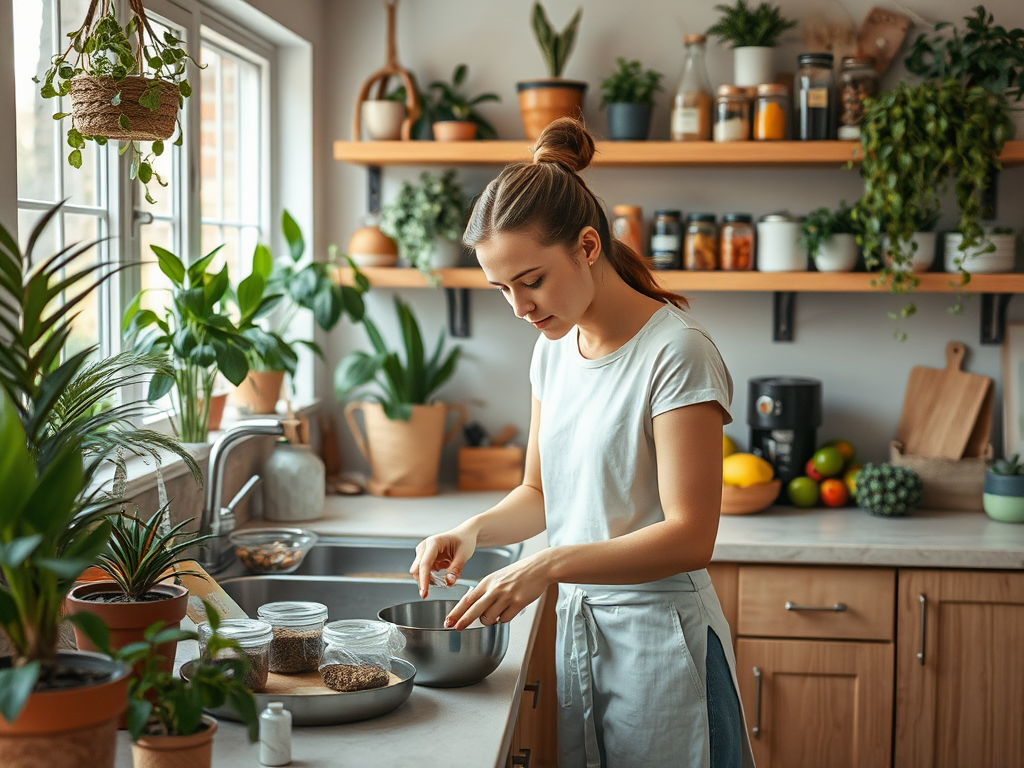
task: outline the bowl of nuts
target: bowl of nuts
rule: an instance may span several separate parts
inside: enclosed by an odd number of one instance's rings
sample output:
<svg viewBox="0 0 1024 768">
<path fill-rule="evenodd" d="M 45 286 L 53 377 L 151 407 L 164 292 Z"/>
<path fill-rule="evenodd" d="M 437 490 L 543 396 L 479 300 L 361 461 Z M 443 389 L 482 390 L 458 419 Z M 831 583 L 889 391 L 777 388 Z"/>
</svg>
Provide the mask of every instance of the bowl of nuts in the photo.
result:
<svg viewBox="0 0 1024 768">
<path fill-rule="evenodd" d="M 235 554 L 244 566 L 253 573 L 268 574 L 284 574 L 293 572 L 298 568 L 306 554 L 318 540 L 317 535 L 311 531 L 295 528 L 253 528 L 233 531 L 229 536 L 229 540 L 235 548 Z"/>
</svg>

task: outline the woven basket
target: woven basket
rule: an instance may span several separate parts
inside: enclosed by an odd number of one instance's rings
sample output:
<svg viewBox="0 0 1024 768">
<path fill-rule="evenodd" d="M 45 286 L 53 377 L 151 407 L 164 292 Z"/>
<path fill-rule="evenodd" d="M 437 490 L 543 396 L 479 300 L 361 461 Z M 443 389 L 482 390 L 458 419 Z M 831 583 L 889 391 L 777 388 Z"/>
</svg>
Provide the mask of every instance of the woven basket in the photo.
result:
<svg viewBox="0 0 1024 768">
<path fill-rule="evenodd" d="M 154 111 L 140 105 L 138 101 L 150 79 L 132 75 L 119 81 L 109 77 L 94 77 L 86 75 L 80 75 L 73 78 L 70 91 L 72 111 L 77 130 L 84 136 L 102 136 L 112 139 L 128 141 L 168 140 L 174 131 L 178 108 L 178 88 L 176 84 L 160 81 L 160 107 Z M 128 131 L 122 128 L 118 120 L 123 113 L 128 119 Z M 120 102 L 116 107 L 110 102 L 119 91 L 121 95 Z"/>
<path fill-rule="evenodd" d="M 915 471 L 922 479 L 922 497 L 920 507 L 924 509 L 949 509 L 963 511 L 982 511 L 983 486 L 987 463 L 992 457 L 992 446 L 987 444 L 981 457 L 966 457 L 957 461 L 903 454 L 903 444 L 894 440 L 890 446 L 890 463 L 899 466 L 905 466 Z"/>
</svg>

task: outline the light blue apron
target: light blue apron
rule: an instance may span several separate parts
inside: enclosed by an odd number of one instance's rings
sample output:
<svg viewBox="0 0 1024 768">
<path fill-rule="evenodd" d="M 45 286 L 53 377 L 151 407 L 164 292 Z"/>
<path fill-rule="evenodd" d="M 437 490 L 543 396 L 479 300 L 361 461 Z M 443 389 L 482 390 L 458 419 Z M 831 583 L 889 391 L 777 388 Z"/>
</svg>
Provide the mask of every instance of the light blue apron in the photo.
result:
<svg viewBox="0 0 1024 768">
<path fill-rule="evenodd" d="M 613 586 L 560 584 L 556 664 L 559 687 L 559 768 L 675 768 L 710 768 L 706 680 L 707 633 L 709 626 L 721 640 L 737 691 L 734 656 L 728 627 L 706 569 L 686 574 L 667 592 L 664 584 Z M 752 768 L 754 764 L 745 726 L 742 746 L 743 768 Z"/>
</svg>

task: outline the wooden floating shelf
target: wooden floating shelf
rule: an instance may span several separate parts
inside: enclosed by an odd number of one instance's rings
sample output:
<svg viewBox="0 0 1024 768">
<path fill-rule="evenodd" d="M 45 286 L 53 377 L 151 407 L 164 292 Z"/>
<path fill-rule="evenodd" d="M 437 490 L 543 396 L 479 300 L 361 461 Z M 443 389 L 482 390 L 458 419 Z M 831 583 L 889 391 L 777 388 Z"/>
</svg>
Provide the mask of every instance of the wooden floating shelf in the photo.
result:
<svg viewBox="0 0 1024 768">
<path fill-rule="evenodd" d="M 712 271 L 706 272 L 674 270 L 656 272 L 657 279 L 664 288 L 681 293 L 712 291 L 765 292 L 880 292 L 886 289 L 871 284 L 873 275 L 866 273 L 823 273 L 813 272 L 781 273 Z M 362 268 L 372 287 L 391 288 L 429 288 L 428 278 L 414 268 Z M 962 290 L 974 293 L 1007 294 L 1024 293 L 1024 274 L 976 274 Z M 439 269 L 441 288 L 497 289 L 484 278 L 482 270 L 474 268 Z M 919 293 L 952 293 L 958 290 L 956 274 L 926 273 L 918 276 L 920 282 L 915 291 Z M 339 270 L 342 283 L 352 284 L 352 270 Z"/>
<path fill-rule="evenodd" d="M 834 141 L 730 142 L 688 142 L 648 141 L 644 142 L 598 142 L 593 165 L 597 167 L 839 167 L 851 160 L 857 162 L 854 151 L 860 148 L 859 142 Z M 529 142 L 523 139 L 507 141 L 438 142 L 432 141 L 335 141 L 334 160 L 367 166 L 412 165 L 501 165 L 530 159 Z M 1024 166 L 1024 141 L 1007 142 L 1001 157 L 1004 167 Z"/>
</svg>

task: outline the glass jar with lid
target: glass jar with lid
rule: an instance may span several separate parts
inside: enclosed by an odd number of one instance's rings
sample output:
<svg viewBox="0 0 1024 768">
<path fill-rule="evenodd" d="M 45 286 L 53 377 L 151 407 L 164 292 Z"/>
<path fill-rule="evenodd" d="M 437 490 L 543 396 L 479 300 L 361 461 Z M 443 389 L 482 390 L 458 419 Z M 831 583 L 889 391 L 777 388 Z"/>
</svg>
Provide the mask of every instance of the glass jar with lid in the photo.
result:
<svg viewBox="0 0 1024 768">
<path fill-rule="evenodd" d="M 804 271 L 808 270 L 808 256 L 802 244 L 802 226 L 800 218 L 783 212 L 761 216 L 757 226 L 757 270 L 767 272 L 781 272 Z"/>
<path fill-rule="evenodd" d="M 643 224 L 642 207 L 634 205 L 615 205 L 613 209 L 612 236 L 626 245 L 639 255 L 644 256 L 643 239 Z"/>
<path fill-rule="evenodd" d="M 248 689 L 255 692 L 262 691 L 266 686 L 268 677 L 270 648 L 273 640 L 273 629 L 266 621 L 243 618 L 236 619 L 221 619 L 218 630 L 219 636 L 234 640 L 239 644 L 249 663 L 243 682 Z M 201 656 L 205 656 L 207 643 L 212 634 L 212 628 L 208 622 L 203 622 L 196 627 Z M 216 658 L 237 658 L 237 653 L 233 647 L 219 651 Z"/>
<path fill-rule="evenodd" d="M 651 227 L 650 248 L 651 257 L 654 269 L 659 270 L 679 269 L 681 264 L 682 234 L 681 211 L 675 210 L 657 210 Z"/>
<path fill-rule="evenodd" d="M 719 87 L 717 93 L 713 139 L 717 142 L 745 141 L 750 139 L 751 113 L 751 104 L 746 88 L 732 85 L 724 85 Z"/>
<path fill-rule="evenodd" d="M 326 685 L 334 690 L 343 691 L 361 690 L 382 687 L 388 684 L 392 656 L 405 645 L 404 637 L 396 626 L 387 622 L 373 620 L 354 619 L 332 621 L 323 628 L 324 650 L 319 670 Z"/>
<path fill-rule="evenodd" d="M 722 270 L 753 270 L 754 250 L 754 231 L 752 215 L 744 213 L 728 213 L 723 216 L 719 234 L 720 255 L 719 265 Z"/>
<path fill-rule="evenodd" d="M 879 91 L 879 79 L 875 67 L 875 58 L 868 56 L 849 56 L 842 59 L 840 78 L 840 93 L 837 138 L 841 140 L 860 140 L 860 123 L 864 113 L 864 101 L 868 98 L 876 96 Z"/>
<path fill-rule="evenodd" d="M 302 601 L 282 601 L 261 605 L 257 613 L 259 618 L 272 626 L 273 639 L 270 650 L 269 667 L 271 672 L 287 674 L 315 671 L 320 663 L 322 647 L 322 631 L 328 617 L 328 608 L 321 603 Z"/>
<path fill-rule="evenodd" d="M 690 270 L 713 270 L 718 268 L 718 233 L 714 214 L 696 213 L 688 215 L 687 222 L 683 260 L 683 268 Z"/>
<path fill-rule="evenodd" d="M 833 55 L 829 53 L 805 53 L 798 57 L 800 67 L 797 75 L 798 89 L 798 135 L 800 140 L 826 140 L 834 138 L 835 88 L 835 80 L 833 70 Z"/>
<path fill-rule="evenodd" d="M 788 127 L 790 111 L 789 93 L 786 86 L 779 84 L 764 84 L 757 87 L 757 93 L 753 139 L 762 141 L 786 140 L 789 134 Z"/>
</svg>

